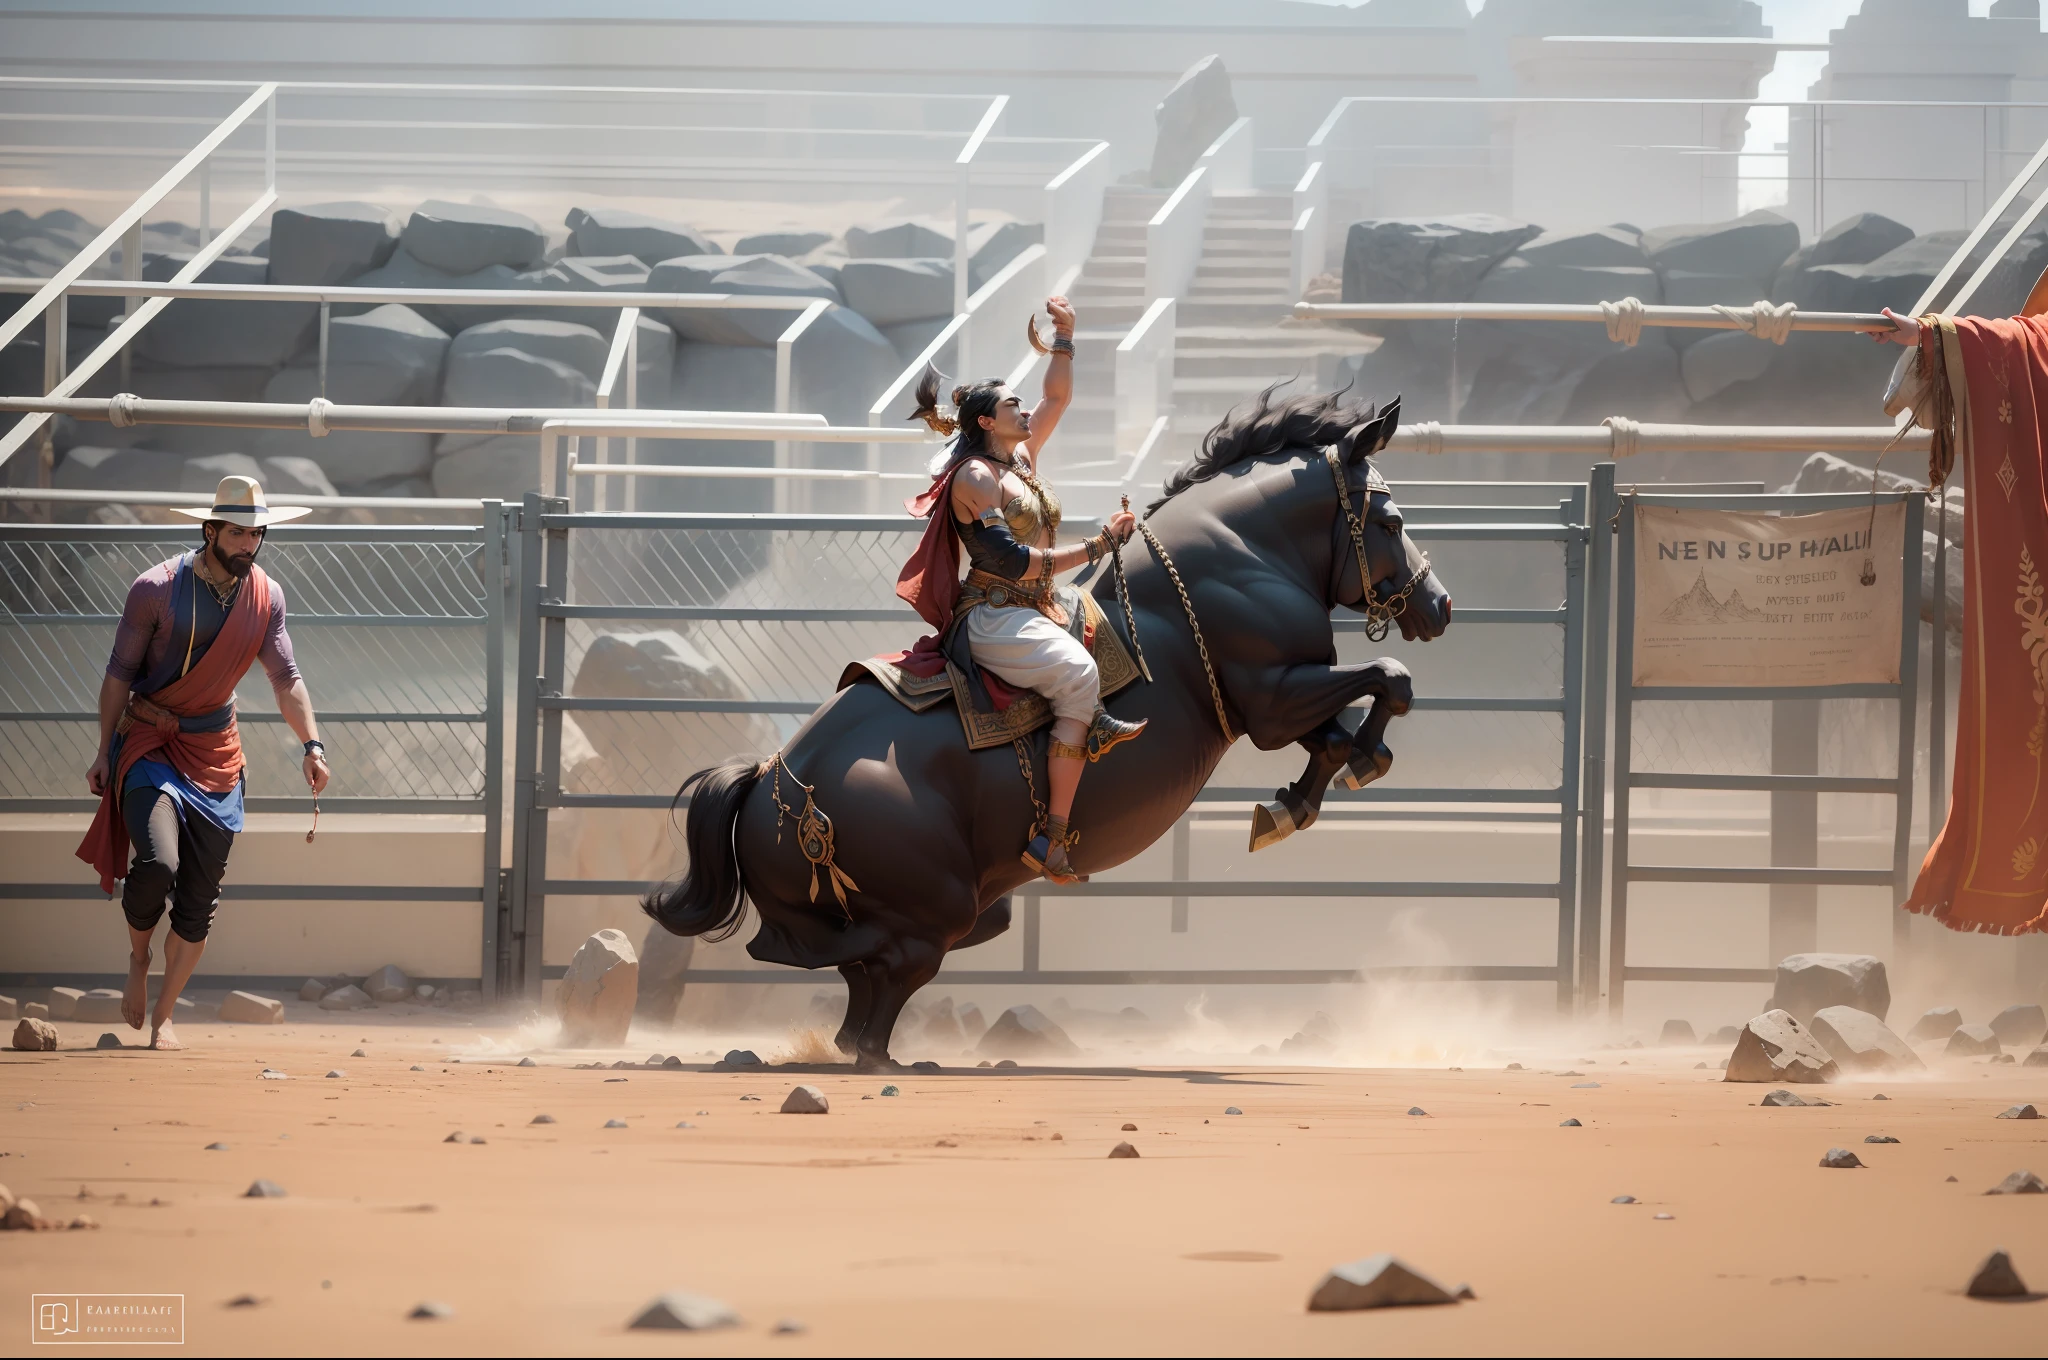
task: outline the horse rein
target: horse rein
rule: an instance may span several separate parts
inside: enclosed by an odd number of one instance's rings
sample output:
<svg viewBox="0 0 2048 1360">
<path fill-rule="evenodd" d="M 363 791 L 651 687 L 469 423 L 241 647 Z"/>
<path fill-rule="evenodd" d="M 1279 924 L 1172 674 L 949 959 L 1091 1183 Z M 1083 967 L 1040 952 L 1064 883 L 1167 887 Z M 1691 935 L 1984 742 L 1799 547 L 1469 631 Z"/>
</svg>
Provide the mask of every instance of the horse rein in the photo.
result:
<svg viewBox="0 0 2048 1360">
<path fill-rule="evenodd" d="M 1345 520 L 1358 565 L 1362 591 L 1360 608 L 1366 617 L 1366 635 L 1375 643 L 1382 641 L 1388 636 L 1391 626 L 1408 604 L 1414 591 L 1433 570 L 1428 555 L 1424 552 L 1422 569 L 1413 572 L 1401 589 L 1383 598 L 1371 580 L 1364 535 L 1364 521 L 1353 508 L 1341 458 L 1334 448 L 1325 447 L 1324 454 L 1335 484 L 1340 512 Z M 1375 488 L 1390 493 L 1390 489 L 1369 467 L 1366 491 L 1368 501 Z"/>
</svg>

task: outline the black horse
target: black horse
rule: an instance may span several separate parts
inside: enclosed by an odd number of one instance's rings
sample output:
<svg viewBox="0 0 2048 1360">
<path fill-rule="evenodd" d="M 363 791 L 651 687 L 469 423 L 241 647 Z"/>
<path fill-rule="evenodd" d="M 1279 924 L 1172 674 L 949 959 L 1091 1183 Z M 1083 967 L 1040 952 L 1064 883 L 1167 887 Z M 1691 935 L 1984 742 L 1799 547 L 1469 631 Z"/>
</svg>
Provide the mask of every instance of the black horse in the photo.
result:
<svg viewBox="0 0 2048 1360">
<path fill-rule="evenodd" d="M 672 933 L 723 939 L 739 930 L 750 898 L 762 919 L 748 952 L 759 960 L 842 971 L 850 999 L 837 1044 L 864 1070 L 892 1067 L 888 1041 L 906 1000 L 937 973 L 947 952 L 1000 935 L 1009 922 L 1007 894 L 1032 877 L 1018 858 L 1034 814 L 1014 750 L 967 750 L 957 716 L 944 708 L 914 714 L 874 683 L 844 688 L 815 712 L 782 750 L 783 775 L 750 758 L 702 770 L 686 781 L 688 870 L 679 882 L 649 895 L 642 907 Z M 1366 460 L 1394 433 L 1399 402 L 1381 413 L 1345 403 L 1342 393 L 1275 401 L 1270 390 L 1211 430 L 1193 461 L 1173 474 L 1146 519 L 1176 567 L 1198 621 L 1230 731 L 1269 751 L 1299 742 L 1312 758 L 1287 812 L 1305 826 L 1330 779 L 1348 766 L 1363 781 L 1385 771 L 1384 726 L 1411 703 L 1410 675 L 1393 659 L 1338 666 L 1330 617 L 1333 607 L 1392 609 L 1405 638 L 1435 638 L 1449 625 L 1452 602 L 1403 528 L 1400 512 Z M 1204 659 L 1173 579 L 1139 537 L 1125 551 L 1129 595 L 1152 680 L 1127 686 L 1107 704 L 1118 718 L 1150 720 L 1145 734 L 1088 769 L 1074 811 L 1076 868 L 1093 874 L 1131 858 L 1168 831 L 1189 807 L 1232 742 L 1222 729 Z M 777 807 L 802 810 L 801 779 L 835 827 L 836 864 L 854 884 L 843 908 L 799 848 L 796 824 Z M 1335 451 L 1354 514 L 1362 514 L 1366 587 L 1327 451 Z M 1123 629 L 1122 611 L 1107 571 L 1091 586 L 1114 626 Z M 1355 737 L 1337 715 L 1368 695 L 1372 711 Z"/>
</svg>

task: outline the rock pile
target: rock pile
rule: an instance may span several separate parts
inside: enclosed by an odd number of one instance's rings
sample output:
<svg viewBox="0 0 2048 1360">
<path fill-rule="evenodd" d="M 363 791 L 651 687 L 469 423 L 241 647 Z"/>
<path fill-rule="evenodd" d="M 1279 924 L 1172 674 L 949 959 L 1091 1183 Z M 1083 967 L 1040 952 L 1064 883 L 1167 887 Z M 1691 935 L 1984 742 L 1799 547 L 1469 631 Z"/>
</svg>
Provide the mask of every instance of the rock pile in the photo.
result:
<svg viewBox="0 0 2048 1360">
<path fill-rule="evenodd" d="M 901 217 L 853 226 L 841 234 L 792 231 L 742 239 L 733 254 L 693 227 L 599 204 L 573 207 L 557 232 L 522 214 L 488 206 L 428 201 L 401 215 L 354 200 L 283 209 L 202 272 L 201 282 L 545 291 L 700 291 L 822 298 L 832 307 L 796 344 L 794 407 L 845 424 L 864 420 L 868 403 L 953 315 L 953 224 Z M 206 490 L 229 472 L 258 476 L 273 493 L 496 496 L 511 499 L 539 485 L 530 439 L 346 432 L 315 439 L 303 432 L 77 425 L 60 421 L 58 486 L 97 490 Z M 362 304 L 335 307 L 328 333 L 328 399 L 382 405 L 591 405 L 619 312 L 610 308 Z M 129 386 L 143 397 L 301 403 L 320 393 L 316 304 L 185 300 L 173 303 L 141 333 Z M 773 410 L 775 342 L 795 313 L 677 309 L 640 320 L 636 389 L 642 408 Z M 0 273 L 48 277 L 97 234 L 97 227 L 67 210 L 0 213 Z M 978 287 L 1043 236 L 1042 225 L 991 215 L 972 224 L 968 241 L 970 287 Z M 199 246 L 197 230 L 167 221 L 143 229 L 143 278 L 166 281 Z M 764 444 L 644 441 L 642 458 L 752 463 L 766 456 Z M 0 396 L 40 391 L 41 327 L 0 353 Z M 102 342 L 121 299 L 73 299 L 69 352 L 85 354 Z M 112 370 L 95 378 L 82 395 L 111 395 Z M 0 299 L 0 317 L 21 301 Z"/>
<path fill-rule="evenodd" d="M 1871 212 L 1844 219 L 1803 249 L 1793 222 L 1764 210 L 1725 222 L 1641 229 L 1625 224 L 1578 232 L 1548 232 L 1536 224 L 1485 214 L 1361 220 L 1348 228 L 1342 279 L 1343 301 L 1593 303 L 1633 296 L 1648 304 L 1795 303 L 1802 311 L 1907 309 L 1960 242 L 1960 232 L 1914 235 L 1907 227 Z M 1614 343 L 1598 325 L 1466 321 L 1349 323 L 1386 339 L 1379 350 L 1350 361 L 1360 390 L 1375 395 L 1402 392 L 1408 419 L 1451 419 L 1446 389 L 1455 337 L 1458 419 L 1470 423 L 1589 424 L 1609 414 L 1692 423 L 1866 423 L 1895 356 L 1858 336 L 1799 333 L 1778 347 L 1740 333 L 1650 328 L 1633 349 Z M 2048 228 L 2037 228 L 2024 239 L 1970 305 L 1975 314 L 2004 317 L 2015 312 L 2048 259 Z"/>
</svg>

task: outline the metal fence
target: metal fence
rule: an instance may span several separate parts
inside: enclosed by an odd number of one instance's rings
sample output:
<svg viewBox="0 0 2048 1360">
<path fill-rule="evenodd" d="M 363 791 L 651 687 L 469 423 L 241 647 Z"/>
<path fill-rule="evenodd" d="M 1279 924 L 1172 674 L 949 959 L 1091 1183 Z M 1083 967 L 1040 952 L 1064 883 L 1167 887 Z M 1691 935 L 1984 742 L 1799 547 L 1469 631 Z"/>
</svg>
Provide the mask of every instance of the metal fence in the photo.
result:
<svg viewBox="0 0 2048 1360">
<path fill-rule="evenodd" d="M 478 887 L 228 882 L 223 898 L 260 901 L 483 901 L 482 974 L 487 995 L 493 990 L 502 818 L 505 587 L 509 570 L 504 507 L 487 500 L 481 526 L 278 526 L 268 532 L 262 564 L 283 589 L 295 657 L 314 687 L 322 739 L 333 753 L 334 780 L 319 802 L 323 812 L 475 814 L 484 828 Z M 198 528 L 0 524 L 0 812 L 85 812 L 98 806 L 82 789 L 99 740 L 97 697 L 111 636 L 132 581 L 147 568 L 192 548 Z M 303 786 L 298 744 L 285 729 L 260 667 L 254 667 L 237 694 L 238 719 L 244 728 L 249 812 L 312 812 L 314 801 Z M 0 896 L 30 901 L 100 897 L 96 884 L 0 882 Z"/>
<path fill-rule="evenodd" d="M 1100 877 L 1085 885 L 1020 889 L 1022 966 L 1010 970 L 947 970 L 953 983 L 1198 984 L 1338 982 L 1385 975 L 1552 983 L 1566 1008 L 1574 996 L 1586 520 L 1583 484 L 1407 484 L 1402 488 L 1410 533 L 1433 552 L 1441 570 L 1485 599 L 1459 605 L 1457 637 L 1402 656 L 1418 674 L 1418 700 L 1396 739 L 1427 753 L 1362 792 L 1330 791 L 1323 822 L 1357 829 L 1397 808 L 1416 820 L 1527 816 L 1556 827 L 1556 875 L 1528 881 L 1383 881 L 1368 875 L 1268 880 L 1190 877 L 1190 824 L 1241 809 L 1298 774 L 1299 752 L 1259 753 L 1239 744 L 1172 835 L 1167 879 Z M 901 517 L 569 513 L 567 502 L 533 496 L 521 511 L 520 649 L 515 723 L 513 848 L 504 985 L 531 996 L 561 968 L 543 963 L 548 899 L 642 893 L 648 878 L 558 875 L 550 865 L 553 814 L 643 816 L 645 834 L 662 838 L 675 790 L 690 771 L 738 753 L 777 748 L 826 697 L 846 660 L 902 646 L 921 625 L 893 594 L 894 578 L 922 525 Z M 1554 954 L 1527 963 L 1441 967 L 1068 970 L 1042 968 L 1043 902 L 1068 898 L 1169 900 L 1175 932 L 1185 931 L 1190 899 L 1511 900 L 1550 904 L 1556 921 Z M 687 982 L 807 983 L 808 975 L 787 969 L 692 969 Z M 1367 645 L 1362 619 L 1336 621 L 1343 660 L 1400 648 L 1398 642 Z M 1427 504 L 1429 495 L 1490 495 L 1490 504 Z M 1270 864 L 1285 873 L 1285 851 L 1270 851 Z"/>
</svg>

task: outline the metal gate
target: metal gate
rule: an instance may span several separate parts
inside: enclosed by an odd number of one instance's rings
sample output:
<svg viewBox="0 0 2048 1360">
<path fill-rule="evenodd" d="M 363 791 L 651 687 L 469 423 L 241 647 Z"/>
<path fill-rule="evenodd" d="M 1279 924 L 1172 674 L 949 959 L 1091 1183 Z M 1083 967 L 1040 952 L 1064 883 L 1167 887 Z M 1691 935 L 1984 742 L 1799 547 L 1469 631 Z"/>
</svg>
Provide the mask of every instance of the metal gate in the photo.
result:
<svg viewBox="0 0 2048 1360">
<path fill-rule="evenodd" d="M 1242 742 L 1172 835 L 1170 878 L 1109 878 L 1062 889 L 1038 882 L 1019 891 L 1023 962 L 1019 969 L 949 969 L 940 976 L 957 983 L 1184 984 L 1341 982 L 1376 976 L 1550 982 L 1564 1008 L 1574 994 L 1586 530 L 1584 484 L 1402 484 L 1410 534 L 1439 554 L 1478 550 L 1529 554 L 1536 564 L 1489 573 L 1548 593 L 1538 598 L 1457 607 L 1460 637 L 1493 630 L 1516 639 L 1503 653 L 1513 665 L 1471 667 L 1492 677 L 1419 684 L 1413 722 L 1523 723 L 1511 759 L 1479 751 L 1464 782 L 1430 782 L 1436 761 L 1419 756 L 1384 781 L 1354 794 L 1333 788 L 1323 814 L 1328 826 L 1408 807 L 1416 818 L 1492 815 L 1537 818 L 1556 829 L 1556 875 L 1531 881 L 1190 878 L 1189 823 L 1271 795 L 1248 777 L 1293 778 L 1302 758 L 1292 747 L 1262 769 Z M 514 823 L 505 984 L 528 997 L 562 969 L 542 961 L 549 898 L 640 894 L 647 879 L 558 875 L 549 868 L 551 814 L 667 810 L 687 773 L 739 751 L 773 750 L 828 694 L 846 660 L 903 646 L 921 623 L 892 593 L 896 575 L 923 524 L 903 517 L 570 513 L 566 501 L 530 496 L 521 511 L 520 643 L 514 749 Z M 1067 970 L 1040 967 L 1044 901 L 1070 897 L 1170 900 L 1175 931 L 1185 931 L 1189 899 L 1504 899 L 1549 905 L 1556 915 L 1552 956 L 1509 965 L 1382 968 Z M 812 983 L 802 970 L 693 968 L 687 982 Z M 1342 659 L 1364 657 L 1363 620 L 1337 620 Z M 1492 503 L 1431 505 L 1415 498 L 1444 493 L 1491 498 Z M 1272 850 L 1267 861 L 1283 869 L 1285 850 Z"/>
<path fill-rule="evenodd" d="M 1815 889 L 1821 886 L 1883 887 L 1891 890 L 1895 945 L 1903 946 L 1907 917 L 1896 909 L 1910 891 L 1910 846 L 1924 501 L 1920 493 L 1801 495 L 1665 495 L 1632 493 L 1613 499 L 1611 466 L 1604 469 L 1607 498 L 1618 510 L 1613 786 L 1611 881 L 1607 961 L 1609 1014 L 1619 1015 L 1628 981 L 1771 982 L 1775 969 L 1631 965 L 1627 957 L 1630 889 L 1634 883 L 1771 885 L 1773 925 L 1802 912 L 1811 917 Z M 1801 513 L 1903 503 L 1906 511 L 1899 682 L 1785 687 L 1639 687 L 1633 684 L 1635 636 L 1635 505 Z M 1771 795 L 1773 864 L 1730 867 L 1634 863 L 1630 853 L 1631 794 L 1650 789 L 1765 792 Z M 1708 773 L 1635 768 L 1637 705 L 1657 701 L 1709 704 L 1766 701 L 1772 703 L 1772 765 L 1770 773 Z M 1886 777 L 1819 774 L 1817 746 L 1801 738 L 1817 732 L 1821 700 L 1878 700 L 1896 704 L 1896 770 Z M 1818 866 L 1817 799 L 1823 793 L 1889 795 L 1896 801 L 1890 865 L 1884 869 Z M 1772 954 L 1799 951 L 1774 945 Z"/>
<path fill-rule="evenodd" d="M 483 821 L 481 887 L 227 882 L 221 896 L 228 901 L 484 901 L 478 960 L 487 997 L 493 989 L 500 855 L 506 556 L 505 517 L 497 502 L 485 502 L 482 527 L 291 525 L 269 529 L 262 563 L 284 589 L 294 650 L 314 692 L 323 739 L 334 753 L 334 779 L 320 803 L 326 813 L 468 813 Z M 84 812 L 98 807 L 82 786 L 98 742 L 97 696 L 112 631 L 132 580 L 148 567 L 193 548 L 198 528 L 0 524 L 0 812 Z M 275 738 L 283 723 L 259 669 L 253 669 L 237 699 L 248 764 L 248 811 L 312 813 L 295 740 Z M 17 900 L 103 899 L 96 884 L 74 880 L 60 883 L 3 882 L 0 895 Z M 296 979 L 237 976 L 225 985 L 296 986 Z M 0 981 L 27 981 L 10 971 Z"/>
</svg>

